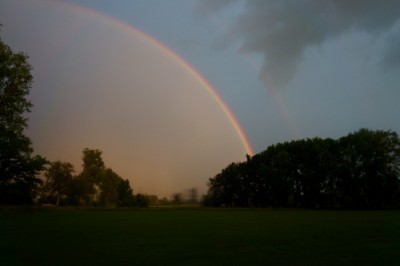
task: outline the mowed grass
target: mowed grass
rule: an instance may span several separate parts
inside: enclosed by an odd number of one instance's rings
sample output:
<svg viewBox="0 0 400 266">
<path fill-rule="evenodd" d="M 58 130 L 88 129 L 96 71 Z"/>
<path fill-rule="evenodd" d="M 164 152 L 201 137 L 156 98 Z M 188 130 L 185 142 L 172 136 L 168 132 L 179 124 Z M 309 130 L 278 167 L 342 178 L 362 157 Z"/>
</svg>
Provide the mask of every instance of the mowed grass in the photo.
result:
<svg viewBox="0 0 400 266">
<path fill-rule="evenodd" d="M 400 265 L 400 211 L 323 211 L 244 209 L 210 209 L 196 208 L 188 209 L 170 208 L 150 209 L 141 210 L 69 209 L 0 209 L 0 265 Z"/>
</svg>

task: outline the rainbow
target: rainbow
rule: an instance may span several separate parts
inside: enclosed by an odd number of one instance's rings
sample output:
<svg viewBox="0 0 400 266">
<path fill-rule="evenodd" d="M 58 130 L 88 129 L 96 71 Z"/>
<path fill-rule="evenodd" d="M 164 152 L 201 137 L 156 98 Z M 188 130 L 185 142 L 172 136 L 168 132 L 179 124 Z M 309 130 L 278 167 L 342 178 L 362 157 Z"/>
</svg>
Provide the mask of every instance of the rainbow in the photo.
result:
<svg viewBox="0 0 400 266">
<path fill-rule="evenodd" d="M 266 82 L 265 86 L 269 94 L 272 98 L 277 107 L 279 112 L 281 115 L 290 134 L 292 139 L 301 139 L 300 134 L 297 128 L 293 122 L 293 120 L 287 109 L 281 96 L 276 92 L 276 88 L 273 86 L 271 82 L 267 81 Z M 211 15 L 212 21 L 215 25 L 215 26 L 222 34 L 226 34 L 229 30 L 218 16 L 214 14 L 215 15 Z M 255 72 L 259 72 L 259 66 L 257 66 L 253 59 L 247 54 L 243 53 L 242 55 L 249 65 Z"/>
<path fill-rule="evenodd" d="M 240 124 L 228 106 L 214 88 L 192 65 L 171 49 L 156 39 L 130 24 L 95 10 L 76 4 L 57 1 L 56 3 L 61 5 L 66 8 L 72 9 L 76 11 L 82 12 L 88 15 L 104 19 L 121 27 L 139 36 L 161 51 L 181 67 L 199 83 L 213 98 L 226 116 L 242 143 L 248 155 L 253 156 L 254 152 L 246 135 Z M 55 4 L 48 0 L 43 0 L 43 2 Z"/>
</svg>

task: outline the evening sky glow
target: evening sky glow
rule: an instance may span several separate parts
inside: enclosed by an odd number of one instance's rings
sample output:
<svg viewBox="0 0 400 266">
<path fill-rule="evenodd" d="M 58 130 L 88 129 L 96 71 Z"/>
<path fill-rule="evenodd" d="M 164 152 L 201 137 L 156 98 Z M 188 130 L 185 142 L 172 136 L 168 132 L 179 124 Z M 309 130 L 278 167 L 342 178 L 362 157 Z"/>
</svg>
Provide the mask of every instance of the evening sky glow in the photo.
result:
<svg viewBox="0 0 400 266">
<path fill-rule="evenodd" d="M 30 0 L 0 0 L 1 37 L 13 50 L 27 52 L 33 69 L 34 82 L 30 97 L 34 105 L 27 133 L 31 138 L 36 152 L 52 160 L 70 161 L 80 171 L 82 149 L 86 147 L 102 150 L 105 163 L 121 176 L 130 180 L 135 192 L 166 196 L 194 187 L 205 193 L 207 179 L 213 176 L 229 163 L 244 160 L 246 154 L 263 151 L 267 146 L 278 142 L 318 136 L 336 138 L 363 127 L 367 128 L 399 131 L 400 61 L 400 6 L 398 1 L 294 1 L 210 1 L 182 0 L 160 1 L 118 1 L 92 0 L 58 1 Z"/>
</svg>

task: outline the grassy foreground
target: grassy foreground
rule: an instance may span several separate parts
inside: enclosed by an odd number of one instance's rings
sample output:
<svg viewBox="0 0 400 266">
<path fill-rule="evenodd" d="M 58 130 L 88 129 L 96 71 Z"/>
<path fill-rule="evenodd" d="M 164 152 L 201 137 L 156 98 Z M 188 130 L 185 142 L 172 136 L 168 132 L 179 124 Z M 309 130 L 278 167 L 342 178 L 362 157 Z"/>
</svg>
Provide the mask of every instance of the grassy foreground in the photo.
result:
<svg viewBox="0 0 400 266">
<path fill-rule="evenodd" d="M 243 209 L 151 209 L 144 210 L 124 210 L 36 209 L 30 210 L 10 209 L 0 209 L 0 265 L 400 265 L 400 211 L 306 211 Z"/>
</svg>

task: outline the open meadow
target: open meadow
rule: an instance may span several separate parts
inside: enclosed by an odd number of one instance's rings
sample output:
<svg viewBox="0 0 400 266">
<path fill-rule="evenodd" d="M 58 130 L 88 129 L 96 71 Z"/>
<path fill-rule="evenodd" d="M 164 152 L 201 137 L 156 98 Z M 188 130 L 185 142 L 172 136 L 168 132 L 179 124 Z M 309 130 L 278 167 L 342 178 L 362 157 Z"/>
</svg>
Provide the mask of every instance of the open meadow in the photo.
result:
<svg viewBox="0 0 400 266">
<path fill-rule="evenodd" d="M 237 265 L 400 265 L 400 211 L 319 211 L 297 210 L 232 209 L 174 208 L 122 209 L 68 209 L 58 208 L 40 209 L 2 208 L 0 212 L 0 249 L 1 265 Z"/>
</svg>

